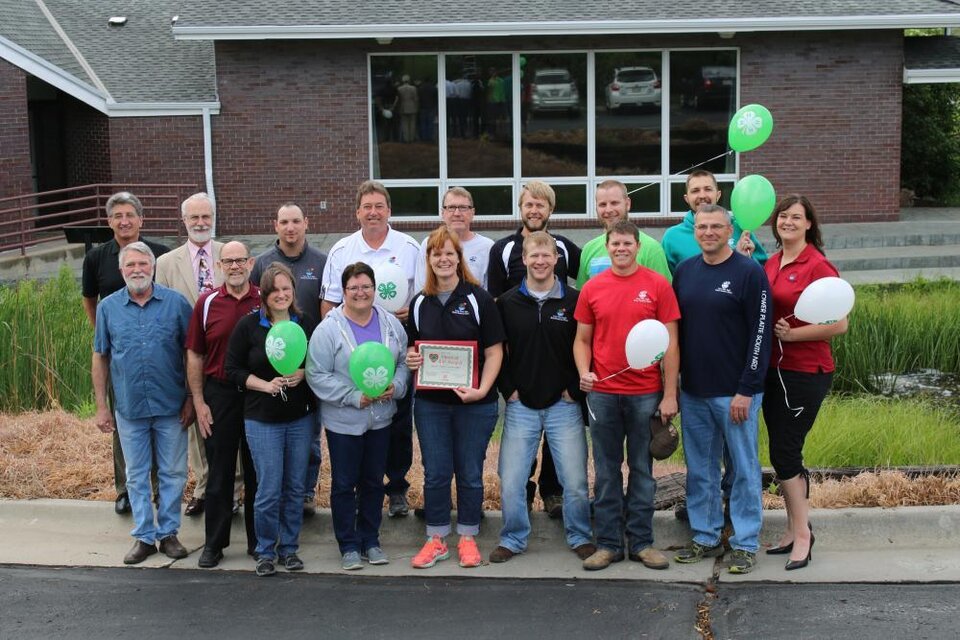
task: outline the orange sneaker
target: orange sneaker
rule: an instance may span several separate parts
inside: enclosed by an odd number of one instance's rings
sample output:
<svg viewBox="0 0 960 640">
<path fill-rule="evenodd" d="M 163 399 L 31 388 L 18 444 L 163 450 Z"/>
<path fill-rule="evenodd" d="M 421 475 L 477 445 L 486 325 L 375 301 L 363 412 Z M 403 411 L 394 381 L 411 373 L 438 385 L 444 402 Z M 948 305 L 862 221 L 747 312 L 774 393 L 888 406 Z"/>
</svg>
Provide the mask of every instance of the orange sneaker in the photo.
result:
<svg viewBox="0 0 960 640">
<path fill-rule="evenodd" d="M 459 564 L 461 567 L 468 568 L 476 567 L 482 565 L 482 558 L 476 543 L 474 537 L 470 536 L 461 536 L 458 546 Z"/>
<path fill-rule="evenodd" d="M 433 536 L 424 545 L 411 562 L 413 568 L 428 568 L 434 566 L 438 560 L 446 560 L 449 556 L 448 548 L 443 539 L 438 536 Z"/>
</svg>

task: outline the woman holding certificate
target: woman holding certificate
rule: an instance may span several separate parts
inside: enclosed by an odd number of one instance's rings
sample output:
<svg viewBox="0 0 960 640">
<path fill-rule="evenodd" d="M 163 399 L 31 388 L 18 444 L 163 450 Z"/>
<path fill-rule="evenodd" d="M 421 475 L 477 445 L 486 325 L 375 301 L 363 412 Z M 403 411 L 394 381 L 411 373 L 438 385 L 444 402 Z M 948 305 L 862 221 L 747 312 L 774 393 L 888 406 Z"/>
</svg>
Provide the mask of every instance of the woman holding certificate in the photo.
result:
<svg viewBox="0 0 960 640">
<path fill-rule="evenodd" d="M 451 481 L 456 476 L 458 552 L 460 567 L 480 566 L 482 559 L 474 537 L 479 532 L 483 495 L 483 467 L 487 446 L 497 420 L 498 407 L 495 383 L 502 363 L 505 333 L 493 298 L 481 288 L 464 262 L 462 247 L 456 234 L 441 226 L 426 239 L 427 269 L 425 287 L 410 302 L 408 325 L 409 345 L 406 360 L 409 369 L 417 372 L 414 415 L 425 473 L 424 496 L 427 542 L 412 560 L 413 568 L 427 568 L 450 556 L 445 538 L 451 533 Z"/>
</svg>

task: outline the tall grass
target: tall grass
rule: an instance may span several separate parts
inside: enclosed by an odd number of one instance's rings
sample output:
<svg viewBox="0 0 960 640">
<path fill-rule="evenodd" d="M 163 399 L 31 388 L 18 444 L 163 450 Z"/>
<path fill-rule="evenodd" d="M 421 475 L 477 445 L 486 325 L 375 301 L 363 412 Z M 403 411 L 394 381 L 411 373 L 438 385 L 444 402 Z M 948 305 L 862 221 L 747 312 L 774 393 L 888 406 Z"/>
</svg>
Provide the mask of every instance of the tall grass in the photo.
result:
<svg viewBox="0 0 960 640">
<path fill-rule="evenodd" d="M 83 311 L 80 289 L 70 269 L 65 265 L 56 278 L 42 283 L 26 279 L 11 287 L 0 287 L 0 374 L 0 411 L 13 412 L 61 407 L 72 411 L 89 404 L 92 398 L 90 371 L 92 344 L 92 330 Z"/>
<path fill-rule="evenodd" d="M 850 316 L 848 333 L 835 339 L 833 345 L 837 366 L 834 384 L 834 391 L 882 393 L 890 391 L 882 381 L 883 374 L 901 374 L 921 369 L 937 369 L 945 373 L 960 373 L 960 282 L 944 279 L 937 281 L 917 281 L 902 285 L 870 285 L 857 287 L 856 305 Z"/>
</svg>

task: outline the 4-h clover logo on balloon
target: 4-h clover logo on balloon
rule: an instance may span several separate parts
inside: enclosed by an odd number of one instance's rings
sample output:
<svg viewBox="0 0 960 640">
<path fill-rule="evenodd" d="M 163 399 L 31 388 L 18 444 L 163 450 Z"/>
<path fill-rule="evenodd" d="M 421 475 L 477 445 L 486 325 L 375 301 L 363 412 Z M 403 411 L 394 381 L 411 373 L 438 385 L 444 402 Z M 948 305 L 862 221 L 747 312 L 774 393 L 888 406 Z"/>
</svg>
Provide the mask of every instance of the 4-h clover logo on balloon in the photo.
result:
<svg viewBox="0 0 960 640">
<path fill-rule="evenodd" d="M 395 283 L 391 282 L 381 283 L 378 288 L 379 297 L 385 300 L 395 298 L 397 295 L 397 288 Z"/>
<path fill-rule="evenodd" d="M 738 119 L 737 124 L 738 129 L 746 135 L 752 136 L 758 132 L 762 126 L 763 122 L 760 116 L 759 116 L 753 111 L 747 111 Z"/>
<path fill-rule="evenodd" d="M 378 366 L 376 369 L 369 367 L 364 370 L 363 373 L 364 384 L 371 388 L 374 388 L 382 386 L 385 388 L 388 384 L 388 370 L 383 366 Z"/>
<path fill-rule="evenodd" d="M 281 338 L 268 336 L 265 345 L 265 351 L 268 358 L 275 360 L 283 360 L 285 357 L 286 342 Z"/>
</svg>

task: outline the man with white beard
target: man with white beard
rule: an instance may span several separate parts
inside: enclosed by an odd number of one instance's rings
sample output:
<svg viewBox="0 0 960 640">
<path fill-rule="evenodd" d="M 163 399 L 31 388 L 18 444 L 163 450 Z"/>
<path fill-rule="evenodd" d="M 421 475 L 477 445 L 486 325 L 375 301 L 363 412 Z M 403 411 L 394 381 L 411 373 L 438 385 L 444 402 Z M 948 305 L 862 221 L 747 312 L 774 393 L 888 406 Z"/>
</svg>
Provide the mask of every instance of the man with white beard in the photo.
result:
<svg viewBox="0 0 960 640">
<path fill-rule="evenodd" d="M 223 275 L 219 267 L 220 251 L 224 243 L 212 241 L 212 236 L 215 213 L 215 204 L 208 194 L 201 192 L 189 196 L 181 205 L 182 220 L 189 240 L 181 246 L 159 257 L 156 264 L 156 282 L 180 292 L 193 307 L 201 294 L 220 286 L 223 282 Z M 188 516 L 198 516 L 204 512 L 208 467 L 203 442 L 196 424 L 189 427 L 188 463 L 196 479 L 193 495 L 184 512 Z M 241 481 L 235 490 L 242 486 Z"/>
<path fill-rule="evenodd" d="M 191 310 L 189 303 L 178 292 L 153 282 L 155 259 L 153 252 L 144 242 L 136 241 L 124 246 L 119 253 L 120 271 L 126 286 L 102 300 L 97 307 L 92 362 L 92 380 L 95 394 L 97 427 L 104 433 L 118 432 L 126 463 L 127 487 L 135 525 L 130 534 L 137 540 L 124 558 L 124 564 L 138 564 L 159 550 L 172 559 L 184 558 L 189 554 L 177 538 L 180 521 L 180 503 L 187 476 L 186 454 L 187 442 L 186 427 L 194 421 L 194 407 L 186 389 L 184 360 L 186 339 Z M 156 516 L 151 501 L 150 468 L 154 460 L 158 470 L 158 498 Z M 108 405 L 107 390 L 108 371 L 115 397 L 113 414 Z"/>
</svg>

